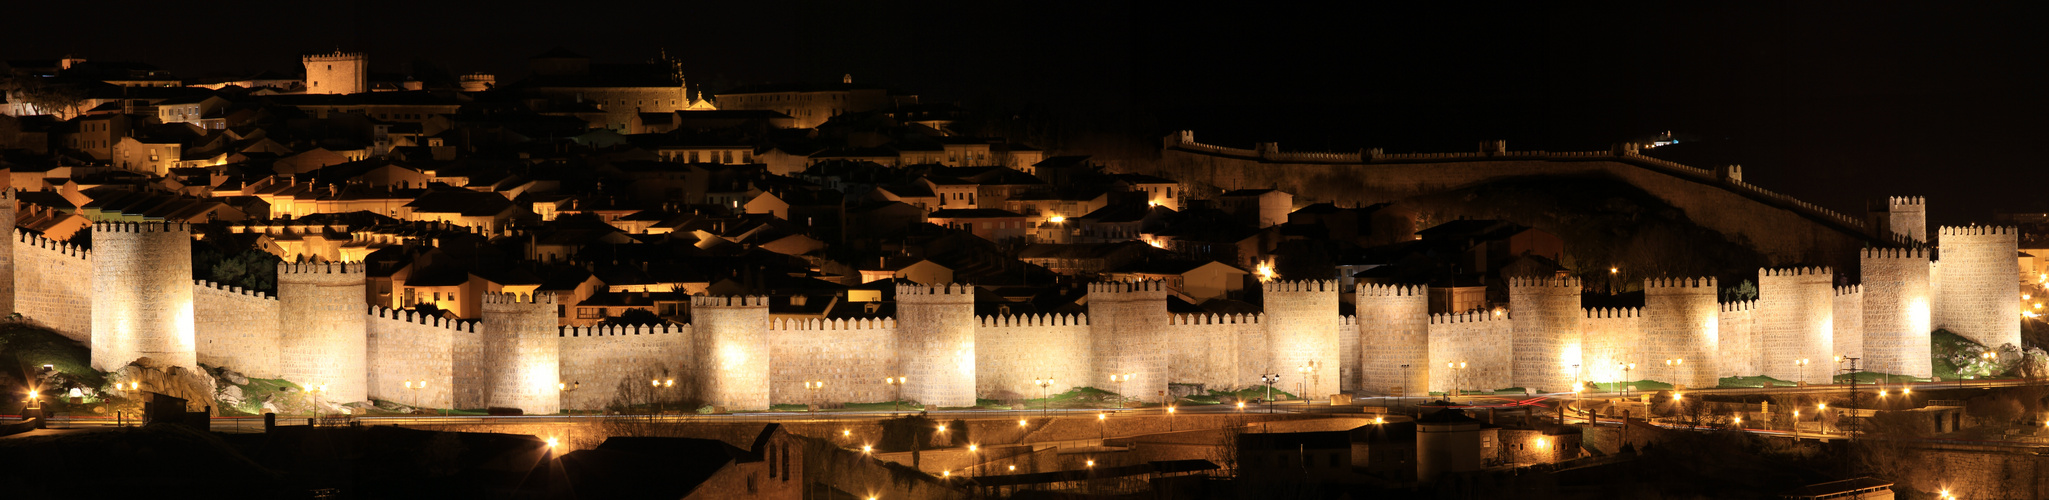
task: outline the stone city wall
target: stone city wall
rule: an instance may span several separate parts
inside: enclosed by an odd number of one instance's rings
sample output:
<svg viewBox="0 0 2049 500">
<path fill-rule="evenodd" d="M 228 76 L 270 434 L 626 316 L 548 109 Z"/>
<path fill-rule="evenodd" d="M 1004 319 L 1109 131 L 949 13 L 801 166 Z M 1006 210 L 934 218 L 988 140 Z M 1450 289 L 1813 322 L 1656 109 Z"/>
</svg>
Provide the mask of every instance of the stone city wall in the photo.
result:
<svg viewBox="0 0 2049 500">
<path fill-rule="evenodd" d="M 1643 331 L 1638 351 L 1649 369 L 1642 372 L 1647 378 L 1690 387 L 1713 387 L 1718 383 L 1717 349 L 1719 333 L 1717 296 L 1719 291 L 1716 278 L 1702 278 L 1651 279 L 1646 281 Z"/>
<path fill-rule="evenodd" d="M 1042 390 L 1034 381 L 1051 378 L 1058 387 L 1047 387 L 1053 393 L 1087 383 L 1094 371 L 1089 363 L 1092 332 L 1088 317 L 1081 315 L 1031 315 L 1027 316 L 986 316 L 978 318 L 976 342 L 977 395 L 1001 401 L 1019 398 L 1039 398 Z M 1172 347 L 1177 353 L 1185 350 L 1179 345 Z M 892 358 L 887 364 L 894 365 L 896 361 Z M 1196 339 L 1180 339 L 1195 343 Z M 887 398 L 861 401 L 881 401 Z"/>
<path fill-rule="evenodd" d="M 629 326 L 565 327 L 560 329 L 558 340 L 561 359 L 559 370 L 563 386 L 562 405 L 564 409 L 593 410 L 607 408 L 611 403 L 640 404 L 642 389 L 655 380 L 678 379 L 679 387 L 688 388 L 692 365 L 692 327 L 688 325 L 663 325 L 659 326 Z M 684 389 L 664 387 L 674 396 L 681 396 Z"/>
<path fill-rule="evenodd" d="M 1580 353 L 1578 369 L 1582 382 L 1607 382 L 1645 379 L 1653 372 L 1643 350 L 1642 308 L 1592 308 L 1583 310 L 1582 325 L 1584 351 Z M 1634 368 L 1624 369 L 1630 363 L 1636 364 Z M 1562 390 L 1570 390 L 1569 382 Z"/>
<path fill-rule="evenodd" d="M 14 311 L 22 313 L 29 322 L 55 331 L 74 340 L 91 346 L 94 293 L 93 286 L 93 263 L 91 252 L 70 243 L 52 240 L 24 231 L 16 230 L 12 251 L 16 271 L 11 278 L 14 289 Z"/>
<path fill-rule="evenodd" d="M 1938 277 L 1940 293 L 1934 325 L 1985 345 L 1994 347 L 2006 344 L 2021 345 L 2019 323 L 2021 309 L 2019 293 L 2018 232 L 2015 228 L 1986 226 L 1952 227 L 1939 228 L 1939 257 L 1942 264 Z"/>
<path fill-rule="evenodd" d="M 976 405 L 976 321 L 973 308 L 974 288 L 964 284 L 948 284 L 942 286 L 898 285 L 896 289 L 898 328 L 894 330 L 900 375 L 909 378 L 902 389 L 906 398 L 926 404 L 953 407 Z"/>
<path fill-rule="evenodd" d="M 893 319 L 862 319 L 854 320 L 772 320 L 769 325 L 770 358 L 773 364 L 770 375 L 770 401 L 776 404 L 833 403 L 892 401 L 896 396 L 894 387 L 885 382 L 886 377 L 900 376 L 895 342 L 897 325 Z M 978 331 L 978 356 L 989 350 L 989 345 L 979 342 L 984 331 Z M 805 382 L 823 382 L 823 387 L 815 390 L 805 389 Z M 978 374 L 987 377 L 979 358 L 976 364 Z M 1065 337 L 1053 332 L 1044 332 L 1049 342 L 1055 337 Z"/>
<path fill-rule="evenodd" d="M 279 263 L 276 269 L 280 311 L 275 329 L 279 334 L 281 351 L 279 361 L 283 378 L 302 384 L 318 384 L 325 393 L 324 397 L 334 401 L 363 401 L 368 399 L 368 354 L 365 306 L 366 278 L 364 267 L 359 263 Z"/>
<path fill-rule="evenodd" d="M 1865 365 L 1874 371 L 1922 377 L 1932 377 L 1932 362 L 1928 353 L 1932 329 L 1932 314 L 1929 252 L 1924 249 L 1865 249 L 1859 253 L 1863 292 L 1862 318 Z"/>
<path fill-rule="evenodd" d="M 1857 285 L 1835 286 L 1832 304 L 1832 352 L 1836 355 L 1848 358 L 1853 357 L 1862 358 L 1865 350 L 1864 341 L 1863 313 L 1864 295 L 1861 286 Z M 1860 368 L 1868 368 L 1868 365 L 1860 363 Z"/>
<path fill-rule="evenodd" d="M 1755 347 L 1758 343 L 1758 333 L 1754 317 L 1756 300 L 1723 303 L 1719 305 L 1718 318 L 1719 345 L 1718 374 L 1723 375 L 1754 374 L 1760 373 L 1761 360 Z"/>
<path fill-rule="evenodd" d="M 1429 320 L 1429 356 L 1433 363 L 1429 390 L 1435 392 L 1490 390 L 1512 387 L 1513 354 L 1499 347 L 1511 343 L 1512 320 L 1502 313 L 1484 312 L 1432 315 Z"/>
<path fill-rule="evenodd" d="M 770 405 L 769 384 L 772 362 L 767 333 L 769 321 L 767 296 L 692 297 L 692 348 L 696 365 L 689 372 L 697 394 L 707 405 L 737 410 L 767 409 Z"/>
<path fill-rule="evenodd" d="M 1337 281 L 1274 281 L 1262 283 L 1268 342 L 1271 347 L 1269 367 L 1295 381 L 1286 384 L 1304 391 L 1307 397 L 1325 397 L 1338 392 L 1341 363 L 1338 304 L 1340 287 Z"/>
<path fill-rule="evenodd" d="M 1170 318 L 1166 308 L 1167 289 L 1163 281 L 1107 282 L 1089 284 L 1087 299 L 1091 324 L 1092 374 L 1087 378 L 1089 385 L 1100 388 L 1124 387 L 1136 394 L 1151 395 L 1167 389 L 1171 339 L 1166 336 L 1166 324 Z M 1240 359 L 1257 367 L 1269 361 Z"/>
<path fill-rule="evenodd" d="M 1763 374 L 1780 380 L 1820 382 L 1826 380 L 1833 353 L 1833 272 L 1828 268 L 1760 269 L 1759 296 L 1757 310 L 1761 343 L 1753 346 L 1761 352 L 1761 370 Z"/>
<path fill-rule="evenodd" d="M 193 319 L 193 296 L 190 227 L 183 223 L 141 222 L 99 222 L 92 227 L 93 246 L 98 250 L 92 264 L 92 363 L 95 369 L 111 372 L 143 356 L 167 365 L 197 367 Z"/>
<path fill-rule="evenodd" d="M 1421 395 L 1426 393 L 1430 376 L 1428 296 L 1426 288 L 1421 286 L 1362 284 L 1355 289 L 1356 325 L 1360 340 L 1361 389 L 1372 395 Z"/>
<path fill-rule="evenodd" d="M 194 327 L 197 362 L 216 367 L 229 367 L 248 376 L 262 378 L 280 378 L 279 299 L 266 294 L 199 280 L 194 286 Z"/>
<path fill-rule="evenodd" d="M 366 333 L 366 355 L 370 368 L 366 381 L 370 398 L 429 408 L 455 408 L 456 381 L 455 372 L 456 338 L 459 332 L 474 336 L 478 323 L 415 315 L 414 311 L 394 310 L 378 306 L 367 306 Z M 408 381 L 419 388 L 407 388 Z"/>
<path fill-rule="evenodd" d="M 1513 385 L 1544 391 L 1565 391 L 1572 381 L 1572 365 L 1580 364 L 1583 344 L 1581 297 L 1582 285 L 1578 278 L 1511 278 L 1509 284 L 1510 301 L 1514 317 L 1511 348 L 1514 356 L 1512 371 Z"/>
<path fill-rule="evenodd" d="M 1259 384 L 1259 366 L 1241 361 L 1248 359 L 1268 359 L 1265 343 L 1267 332 L 1258 315 L 1241 315 L 1191 314 L 1173 316 L 1166 327 L 1171 344 L 1169 364 L 1169 383 L 1203 384 L 1207 389 L 1225 390 Z"/>
<path fill-rule="evenodd" d="M 482 325 L 483 364 L 488 372 L 487 401 L 491 407 L 522 408 L 526 413 L 555 414 L 560 408 L 560 346 L 553 296 L 548 294 L 527 295 L 486 293 L 482 299 L 484 321 Z"/>
</svg>

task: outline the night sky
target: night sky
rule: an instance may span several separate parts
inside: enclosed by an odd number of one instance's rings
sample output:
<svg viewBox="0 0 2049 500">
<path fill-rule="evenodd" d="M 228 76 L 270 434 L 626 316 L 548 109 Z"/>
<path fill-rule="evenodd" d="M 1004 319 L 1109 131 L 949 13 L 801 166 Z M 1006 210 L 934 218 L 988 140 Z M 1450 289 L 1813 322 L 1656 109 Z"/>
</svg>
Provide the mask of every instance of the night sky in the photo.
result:
<svg viewBox="0 0 2049 500">
<path fill-rule="evenodd" d="M 419 59 L 453 72 L 490 71 L 506 83 L 523 75 L 527 57 L 560 45 L 607 63 L 645 60 L 664 47 L 684 60 L 691 82 L 718 88 L 765 81 L 836 81 L 842 74 L 920 94 L 927 100 L 1055 111 L 1128 140 L 1191 127 L 1202 141 L 1237 145 L 1276 140 L 1286 149 L 1384 148 L 1390 152 L 1471 150 L 1483 139 L 1508 139 L 1511 149 L 1590 150 L 1668 130 L 1699 141 L 1656 153 L 1700 166 L 1740 162 L 1751 182 L 1846 212 L 1861 211 L 1865 198 L 1889 195 L 1929 195 L 1932 224 L 1986 221 L 1994 209 L 2049 210 L 2036 191 L 2049 176 L 2041 166 L 2049 101 L 2049 3 L 1914 2 L 1697 3 L 1440 5 L 1268 6 L 1259 3 L 1009 2 L 475 2 L 423 5 L 407 2 L 41 2 L 12 6 L 0 58 L 31 59 L 76 54 L 93 59 L 146 61 L 190 78 L 297 69 L 297 54 L 339 48 L 370 53 L 374 71 L 404 72 Z"/>
</svg>

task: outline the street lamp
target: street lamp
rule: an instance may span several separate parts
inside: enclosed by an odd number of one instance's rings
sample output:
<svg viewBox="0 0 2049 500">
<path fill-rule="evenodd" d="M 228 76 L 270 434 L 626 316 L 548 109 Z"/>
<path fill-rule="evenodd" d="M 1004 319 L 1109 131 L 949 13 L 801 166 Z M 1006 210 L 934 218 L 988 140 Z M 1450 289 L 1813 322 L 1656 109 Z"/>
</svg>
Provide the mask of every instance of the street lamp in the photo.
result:
<svg viewBox="0 0 2049 500">
<path fill-rule="evenodd" d="M 893 403 L 893 414 L 900 411 L 902 386 L 906 383 L 907 377 L 885 377 L 885 383 L 895 386 L 895 397 Z"/>
<path fill-rule="evenodd" d="M 566 383 L 562 382 L 558 382 L 558 390 L 566 394 L 580 389 L 580 381 L 572 381 Z M 424 388 L 424 381 L 422 386 Z"/>
<path fill-rule="evenodd" d="M 1307 386 L 1310 374 L 1314 369 L 1310 366 L 1306 365 L 1298 368 L 1298 371 L 1301 375 L 1301 381 L 1297 383 L 1301 389 L 1299 390 L 1300 396 L 1303 399 L 1306 407 L 1309 399 Z"/>
<path fill-rule="evenodd" d="M 419 381 L 404 381 L 404 386 L 408 389 L 412 396 L 412 406 L 417 408 L 419 400 L 417 396 L 418 390 L 426 388 L 427 383 L 424 379 Z"/>
<path fill-rule="evenodd" d="M 1054 383 L 1054 379 L 1049 377 L 1042 379 L 1035 379 L 1033 383 L 1042 389 L 1042 415 L 1050 416 L 1050 402 L 1049 389 Z M 1023 420 L 1020 420 L 1020 425 L 1023 426 Z"/>
<path fill-rule="evenodd" d="M 1266 401 L 1269 406 L 1269 413 L 1272 414 L 1272 386 L 1280 380 L 1280 375 L 1276 373 L 1272 374 L 1261 374 L 1261 381 L 1267 385 Z"/>
<path fill-rule="evenodd" d="M 1622 387 L 1621 388 L 1624 398 L 1628 397 L 1628 388 L 1632 378 L 1634 378 L 1630 375 L 1637 363 L 1629 362 L 1631 363 L 1618 363 L 1618 368 L 1622 369 L 1625 373 L 1625 379 L 1622 383 Z"/>
<path fill-rule="evenodd" d="M 810 392 L 812 402 L 814 406 L 814 410 L 818 404 L 817 395 L 818 391 L 822 389 L 824 385 L 825 381 L 806 381 L 804 384 L 805 388 Z"/>
<path fill-rule="evenodd" d="M 1467 367 L 1467 362 L 1446 362 L 1447 368 L 1453 370 L 1453 378 L 1450 396 L 1447 401 L 1460 395 L 1460 387 L 1463 370 Z"/>
<path fill-rule="evenodd" d="M 1398 403 L 1405 404 L 1406 394 L 1406 390 L 1408 382 L 1407 375 L 1410 365 L 1406 364 L 1402 364 L 1400 367 L 1402 371 L 1401 389 L 1399 396 L 1400 400 Z"/>
<path fill-rule="evenodd" d="M 1809 360 L 1805 358 L 1794 361 L 1795 365 L 1799 366 L 1802 373 L 1800 375 L 1802 382 L 1806 382 L 1808 378 L 1809 378 L 1805 367 L 1809 365 Z"/>
</svg>

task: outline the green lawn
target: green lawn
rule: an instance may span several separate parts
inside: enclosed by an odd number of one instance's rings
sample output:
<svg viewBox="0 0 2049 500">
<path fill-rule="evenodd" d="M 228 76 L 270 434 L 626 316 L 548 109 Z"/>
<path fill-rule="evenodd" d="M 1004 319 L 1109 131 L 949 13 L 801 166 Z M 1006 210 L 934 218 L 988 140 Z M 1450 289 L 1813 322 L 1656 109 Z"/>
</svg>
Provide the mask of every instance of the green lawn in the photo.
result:
<svg viewBox="0 0 2049 500">
<path fill-rule="evenodd" d="M 1610 382 L 1597 382 L 1590 384 L 1595 387 L 1595 392 L 1615 392 L 1620 391 L 1631 385 L 1635 386 L 1635 391 L 1655 391 L 1670 390 L 1673 386 L 1667 383 L 1650 380 L 1640 380 L 1638 381 L 1622 383 Z"/>
<path fill-rule="evenodd" d="M 1761 376 L 1737 376 L 1720 378 L 1717 387 L 1722 388 L 1761 388 L 1768 382 L 1775 387 L 1790 387 L 1798 384 L 1792 382 L 1759 375 Z"/>
</svg>

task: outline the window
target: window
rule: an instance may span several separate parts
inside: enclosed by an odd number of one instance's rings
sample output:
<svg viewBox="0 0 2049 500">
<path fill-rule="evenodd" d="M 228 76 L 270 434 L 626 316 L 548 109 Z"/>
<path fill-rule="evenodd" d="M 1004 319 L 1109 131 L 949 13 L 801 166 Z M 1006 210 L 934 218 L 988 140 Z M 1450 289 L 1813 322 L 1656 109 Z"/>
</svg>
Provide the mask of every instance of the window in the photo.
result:
<svg viewBox="0 0 2049 500">
<path fill-rule="evenodd" d="M 603 308 L 588 307 L 580 307 L 578 313 L 577 319 L 601 319 L 605 317 L 604 310 Z"/>
</svg>

